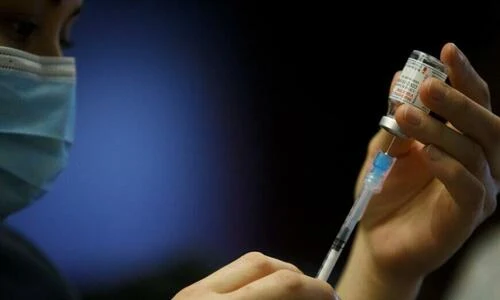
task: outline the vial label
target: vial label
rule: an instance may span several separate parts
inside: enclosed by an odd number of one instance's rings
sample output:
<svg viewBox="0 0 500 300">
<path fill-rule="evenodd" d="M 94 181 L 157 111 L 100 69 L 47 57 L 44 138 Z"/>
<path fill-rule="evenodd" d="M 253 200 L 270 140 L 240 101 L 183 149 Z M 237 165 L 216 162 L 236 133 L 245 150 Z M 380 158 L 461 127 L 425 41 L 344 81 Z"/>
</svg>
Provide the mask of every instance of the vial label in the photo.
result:
<svg viewBox="0 0 500 300">
<path fill-rule="evenodd" d="M 407 103 L 414 105 L 427 113 L 430 111 L 421 101 L 419 95 L 420 84 L 428 77 L 433 77 L 445 81 L 447 77 L 446 74 L 424 62 L 409 57 L 400 75 L 399 79 L 391 92 L 390 96 L 391 100 Z"/>
</svg>

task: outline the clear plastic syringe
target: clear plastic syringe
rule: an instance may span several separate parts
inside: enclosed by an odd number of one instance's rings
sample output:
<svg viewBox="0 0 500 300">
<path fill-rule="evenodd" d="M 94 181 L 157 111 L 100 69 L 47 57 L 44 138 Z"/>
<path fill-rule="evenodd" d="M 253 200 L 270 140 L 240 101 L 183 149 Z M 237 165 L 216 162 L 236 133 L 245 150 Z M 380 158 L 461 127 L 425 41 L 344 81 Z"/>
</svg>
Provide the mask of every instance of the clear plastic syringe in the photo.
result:
<svg viewBox="0 0 500 300">
<path fill-rule="evenodd" d="M 387 151 L 385 152 L 380 151 L 376 156 L 373 161 L 371 169 L 365 177 L 362 189 L 360 195 L 353 205 L 349 213 L 339 231 L 316 277 L 316 278 L 327 281 L 344 247 L 355 227 L 361 218 L 372 196 L 381 190 L 383 183 L 395 160 L 396 159 L 388 154 L 390 148 L 394 142 L 394 137 Z"/>
</svg>

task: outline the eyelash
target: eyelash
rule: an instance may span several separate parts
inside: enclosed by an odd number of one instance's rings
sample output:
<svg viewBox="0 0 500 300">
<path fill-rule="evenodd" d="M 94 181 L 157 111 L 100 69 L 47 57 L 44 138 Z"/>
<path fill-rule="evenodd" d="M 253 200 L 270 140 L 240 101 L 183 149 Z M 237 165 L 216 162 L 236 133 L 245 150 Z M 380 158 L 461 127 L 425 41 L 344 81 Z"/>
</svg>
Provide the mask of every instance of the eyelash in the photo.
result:
<svg viewBox="0 0 500 300">
<path fill-rule="evenodd" d="M 17 34 L 20 38 L 19 41 L 24 42 L 40 27 L 37 24 L 32 21 L 20 20 L 15 20 L 11 22 L 11 25 L 13 25 L 16 36 Z M 73 47 L 74 43 L 64 38 L 60 38 L 59 42 L 62 49 L 68 49 Z"/>
</svg>

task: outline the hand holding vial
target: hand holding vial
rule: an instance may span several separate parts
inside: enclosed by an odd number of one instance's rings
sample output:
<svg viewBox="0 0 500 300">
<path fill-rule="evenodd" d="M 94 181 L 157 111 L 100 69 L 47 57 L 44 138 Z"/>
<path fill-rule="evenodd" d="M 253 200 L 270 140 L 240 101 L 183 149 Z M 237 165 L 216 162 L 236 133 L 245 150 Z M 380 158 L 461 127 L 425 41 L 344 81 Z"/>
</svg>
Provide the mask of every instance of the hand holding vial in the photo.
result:
<svg viewBox="0 0 500 300">
<path fill-rule="evenodd" d="M 397 137 L 389 153 L 397 159 L 381 192 L 372 198 L 360 222 L 348 263 L 337 287 L 340 296 L 346 299 L 413 299 L 417 293 L 424 277 L 447 261 L 463 244 L 478 226 L 495 211 L 500 185 L 500 118 L 491 111 L 490 96 L 487 84 L 477 73 L 463 53 L 454 44 L 448 43 L 441 50 L 441 61 L 446 67 L 450 85 L 444 82 L 442 68 L 438 68 L 437 76 L 428 76 L 420 85 L 418 99 L 425 107 L 418 107 L 418 102 L 397 101 L 394 96 L 399 86 L 415 80 L 415 75 L 404 69 L 401 73 L 397 73 L 391 88 L 390 101 L 397 106 L 393 111 L 389 110 L 386 120 L 392 118 L 397 122 L 381 122 L 382 129 L 374 136 L 369 145 L 366 160 L 360 174 L 356 188 L 358 194 L 375 155 Z M 442 117 L 448 122 L 443 122 L 431 116 L 430 111 Z"/>
</svg>

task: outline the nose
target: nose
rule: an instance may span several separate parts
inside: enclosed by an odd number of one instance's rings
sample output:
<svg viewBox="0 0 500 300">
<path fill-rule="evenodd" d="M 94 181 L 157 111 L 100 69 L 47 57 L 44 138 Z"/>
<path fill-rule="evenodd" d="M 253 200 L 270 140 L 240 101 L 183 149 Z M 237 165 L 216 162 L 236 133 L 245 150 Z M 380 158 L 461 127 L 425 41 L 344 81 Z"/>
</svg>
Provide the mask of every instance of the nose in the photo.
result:
<svg viewBox="0 0 500 300">
<path fill-rule="evenodd" d="M 50 37 L 49 39 L 45 36 L 40 36 L 32 41 L 29 51 L 30 52 L 36 55 L 43 56 L 58 57 L 62 56 L 62 50 L 58 38 Z"/>
</svg>

